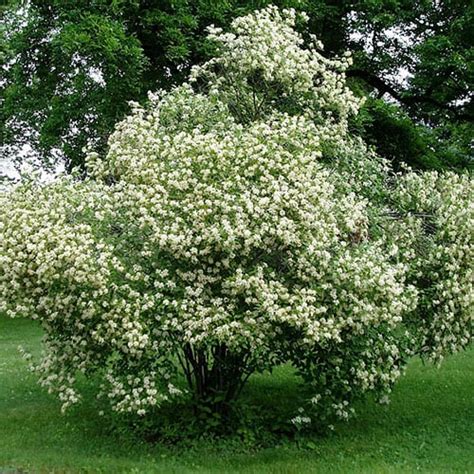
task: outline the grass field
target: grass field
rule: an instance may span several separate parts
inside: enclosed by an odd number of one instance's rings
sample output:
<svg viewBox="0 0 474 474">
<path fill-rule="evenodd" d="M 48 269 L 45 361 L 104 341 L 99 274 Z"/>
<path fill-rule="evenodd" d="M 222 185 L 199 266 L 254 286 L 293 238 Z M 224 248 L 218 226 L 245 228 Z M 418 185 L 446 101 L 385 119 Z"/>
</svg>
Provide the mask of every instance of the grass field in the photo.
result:
<svg viewBox="0 0 474 474">
<path fill-rule="evenodd" d="M 452 357 L 439 370 L 413 360 L 406 375 L 396 387 L 390 405 L 384 406 L 369 401 L 359 406 L 359 416 L 349 423 L 338 426 L 335 432 L 324 438 L 309 435 L 302 448 L 292 441 L 284 441 L 277 447 L 253 450 L 224 442 L 201 441 L 190 448 L 172 448 L 138 441 L 135 437 L 110 431 L 96 415 L 90 403 L 86 403 L 67 415 L 60 415 L 57 401 L 36 385 L 34 376 L 28 372 L 17 350 L 19 343 L 34 353 L 39 353 L 41 332 L 32 321 L 12 320 L 0 316 L 0 472 L 61 472 L 200 473 L 363 473 L 458 472 L 474 473 L 474 349 Z M 283 368 L 273 376 L 260 376 L 251 381 L 246 397 L 273 403 L 277 409 L 280 402 L 296 388 L 291 370 Z"/>
</svg>

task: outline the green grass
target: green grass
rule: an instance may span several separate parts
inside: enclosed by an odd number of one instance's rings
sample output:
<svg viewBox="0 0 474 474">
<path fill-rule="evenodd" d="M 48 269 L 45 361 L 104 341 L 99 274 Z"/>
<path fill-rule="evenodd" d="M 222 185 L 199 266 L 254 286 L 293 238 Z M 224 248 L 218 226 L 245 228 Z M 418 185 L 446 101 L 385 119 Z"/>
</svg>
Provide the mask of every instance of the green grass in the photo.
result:
<svg viewBox="0 0 474 474">
<path fill-rule="evenodd" d="M 234 443 L 204 441 L 194 444 L 192 448 L 168 448 L 162 445 L 139 442 L 132 436 L 111 431 L 96 414 L 90 401 L 64 416 L 60 415 L 57 401 L 37 386 L 34 376 L 29 373 L 17 350 L 19 344 L 35 353 L 39 352 L 41 332 L 32 321 L 12 320 L 0 316 L 0 472 L 59 472 L 212 473 L 347 473 L 474 472 L 474 350 L 450 357 L 440 370 L 413 360 L 406 375 L 396 387 L 390 405 L 382 406 L 370 401 L 360 404 L 357 418 L 336 428 L 335 432 L 326 437 L 309 436 L 301 443 L 313 449 L 300 448 L 294 441 L 284 441 L 277 447 L 251 451 Z M 261 376 L 253 378 L 247 392 L 248 399 L 256 399 L 278 409 L 297 388 L 291 371 L 284 367 L 273 376 Z"/>
</svg>

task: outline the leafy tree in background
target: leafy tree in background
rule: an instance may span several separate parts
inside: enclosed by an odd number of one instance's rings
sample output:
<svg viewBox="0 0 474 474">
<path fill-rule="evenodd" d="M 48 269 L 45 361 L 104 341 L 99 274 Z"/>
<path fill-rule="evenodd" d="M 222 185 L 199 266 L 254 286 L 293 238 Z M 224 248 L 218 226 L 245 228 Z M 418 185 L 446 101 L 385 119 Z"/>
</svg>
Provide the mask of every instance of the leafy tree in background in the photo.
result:
<svg viewBox="0 0 474 474">
<path fill-rule="evenodd" d="M 66 157 L 69 168 L 84 164 L 83 147 L 89 143 L 102 150 L 114 124 L 127 113 L 129 100 L 144 100 L 147 92 L 179 83 L 187 74 L 191 65 L 202 62 L 212 55 L 213 48 L 203 35 L 204 27 L 210 24 L 226 27 L 234 17 L 264 6 L 269 1 L 235 0 L 198 1 L 180 0 L 106 0 L 84 1 L 32 0 L 25 2 L 11 0 L 2 10 L 2 31 L 0 54 L 4 63 L 3 76 L 2 133 L 5 153 L 14 155 L 19 146 L 29 142 L 45 161 L 56 153 Z M 371 94 L 364 111 L 352 126 L 383 155 L 396 162 L 403 161 L 420 168 L 467 165 L 472 158 L 473 82 L 473 9 L 469 1 L 389 0 L 280 0 L 273 3 L 306 11 L 311 18 L 306 31 L 316 34 L 325 45 L 328 55 L 340 54 L 349 49 L 356 52 L 354 65 L 348 73 L 352 88 L 360 94 Z M 408 76 L 400 82 L 400 74 Z"/>
</svg>

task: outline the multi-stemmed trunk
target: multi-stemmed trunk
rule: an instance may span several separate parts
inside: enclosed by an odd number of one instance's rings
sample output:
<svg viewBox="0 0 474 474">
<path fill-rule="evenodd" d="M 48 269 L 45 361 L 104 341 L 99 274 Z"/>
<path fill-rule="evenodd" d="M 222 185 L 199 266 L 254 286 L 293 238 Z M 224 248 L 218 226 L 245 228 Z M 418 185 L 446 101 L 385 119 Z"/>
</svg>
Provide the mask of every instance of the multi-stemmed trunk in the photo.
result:
<svg viewBox="0 0 474 474">
<path fill-rule="evenodd" d="M 231 402 L 237 398 L 252 372 L 247 365 L 247 355 L 231 352 L 227 346 L 223 344 L 215 346 L 210 349 L 205 349 L 194 347 L 187 343 L 182 350 L 182 354 L 179 359 L 190 390 L 194 393 L 195 401 L 200 405 L 210 408 L 213 413 L 224 415 L 228 413 Z"/>
</svg>

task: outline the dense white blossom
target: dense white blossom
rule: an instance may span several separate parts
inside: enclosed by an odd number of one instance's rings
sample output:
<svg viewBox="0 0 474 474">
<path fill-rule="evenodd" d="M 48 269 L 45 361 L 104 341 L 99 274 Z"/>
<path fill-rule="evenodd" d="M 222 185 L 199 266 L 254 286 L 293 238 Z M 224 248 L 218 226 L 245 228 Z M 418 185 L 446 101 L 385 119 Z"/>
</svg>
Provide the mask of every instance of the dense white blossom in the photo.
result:
<svg viewBox="0 0 474 474">
<path fill-rule="evenodd" d="M 400 178 L 392 198 L 404 218 L 397 223 L 396 233 L 399 237 L 400 255 L 409 265 L 412 281 L 419 289 L 420 295 L 418 308 L 411 323 L 413 327 L 413 333 L 419 337 L 419 351 L 430 358 L 439 361 L 447 354 L 459 351 L 473 341 L 474 332 L 474 183 L 469 176 L 450 173 L 427 172 L 422 174 L 410 173 Z"/>
<path fill-rule="evenodd" d="M 217 58 L 194 69 L 189 82 L 168 92 L 153 93 L 146 108 L 135 103 L 133 112 L 116 127 L 105 158 L 90 153 L 87 162 L 90 177 L 82 181 L 67 177 L 50 184 L 25 183 L 0 196 L 0 310 L 11 316 L 28 316 L 39 320 L 45 330 L 45 355 L 36 366 L 43 385 L 58 392 L 64 408 L 80 400 L 75 388 L 75 374 L 95 372 L 103 377 L 102 391 L 116 411 L 143 415 L 164 403 L 186 395 L 181 374 L 201 397 L 206 393 L 205 382 L 232 399 L 249 374 L 286 362 L 292 363 L 310 388 L 309 405 L 319 418 L 335 415 L 345 419 L 351 412 L 350 401 L 367 391 L 386 393 L 402 372 L 407 356 L 419 348 L 434 358 L 468 344 L 472 337 L 472 203 L 467 199 L 473 187 L 468 177 L 407 174 L 392 190 L 385 163 L 348 133 L 348 121 L 362 102 L 346 88 L 344 73 L 351 57 L 329 60 L 319 52 L 317 43 L 307 47 L 295 29 L 296 12 L 270 7 L 234 21 L 228 34 L 212 27 L 210 36 L 219 45 Z M 435 234 L 426 233 L 419 214 L 434 213 Z M 414 248 L 422 240 L 428 253 L 421 259 Z M 295 425 L 305 424 L 313 418 L 302 414 L 292 420 Z"/>
</svg>

